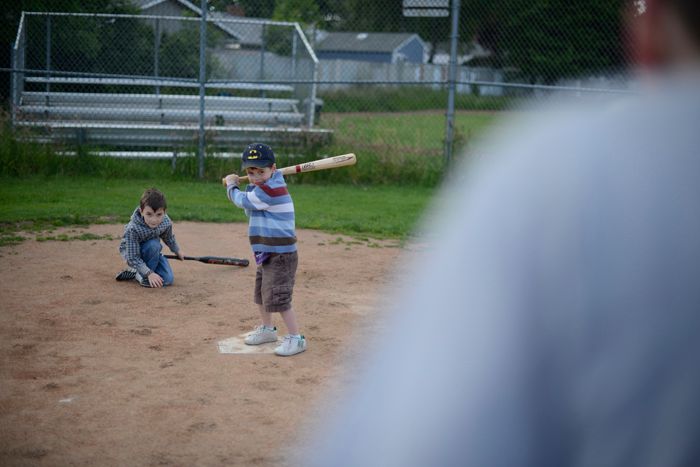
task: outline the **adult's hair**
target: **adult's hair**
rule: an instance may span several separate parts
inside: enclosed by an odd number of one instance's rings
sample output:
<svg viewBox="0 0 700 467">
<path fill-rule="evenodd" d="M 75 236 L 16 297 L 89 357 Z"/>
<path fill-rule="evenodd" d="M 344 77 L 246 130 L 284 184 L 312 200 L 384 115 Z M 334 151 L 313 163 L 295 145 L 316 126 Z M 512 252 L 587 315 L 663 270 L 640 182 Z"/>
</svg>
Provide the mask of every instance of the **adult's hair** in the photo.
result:
<svg viewBox="0 0 700 467">
<path fill-rule="evenodd" d="M 160 191 L 155 188 L 148 188 L 143 194 L 140 201 L 140 206 L 142 210 L 147 206 L 149 206 L 155 211 L 163 207 L 163 210 L 167 210 L 167 203 L 164 195 Z"/>
</svg>

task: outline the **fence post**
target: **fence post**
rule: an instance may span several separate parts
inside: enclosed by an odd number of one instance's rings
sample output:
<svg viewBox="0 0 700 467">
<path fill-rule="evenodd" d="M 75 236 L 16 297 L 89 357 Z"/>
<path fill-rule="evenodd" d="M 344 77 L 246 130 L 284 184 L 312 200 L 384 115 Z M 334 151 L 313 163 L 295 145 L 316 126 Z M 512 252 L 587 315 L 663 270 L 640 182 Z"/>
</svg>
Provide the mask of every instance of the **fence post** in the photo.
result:
<svg viewBox="0 0 700 467">
<path fill-rule="evenodd" d="M 259 79 L 261 83 L 264 81 L 265 60 L 266 40 L 266 24 L 262 24 L 261 43 L 261 53 L 260 60 Z M 261 89 L 261 97 L 264 98 L 266 97 L 266 93 L 264 89 Z"/>
<path fill-rule="evenodd" d="M 292 32 L 292 59 L 291 63 L 292 69 L 291 73 L 292 75 L 292 79 L 295 80 L 297 79 L 296 67 L 297 65 L 297 32 L 295 28 L 291 28 Z"/>
<path fill-rule="evenodd" d="M 452 157 L 454 130 L 454 105 L 457 64 L 456 62 L 457 48 L 459 16 L 460 0 L 452 0 L 452 18 L 451 39 L 448 87 L 448 101 L 446 121 L 446 129 L 444 155 L 446 165 L 450 163 Z"/>
<path fill-rule="evenodd" d="M 160 58 L 159 53 L 160 51 L 161 33 L 162 35 L 161 28 L 160 18 L 156 18 L 155 21 L 154 54 L 154 75 L 156 78 L 159 77 L 159 64 Z M 160 95 L 160 86 L 156 85 L 155 89 L 156 95 Z"/>
<path fill-rule="evenodd" d="M 25 76 L 24 69 L 26 65 L 26 25 L 25 12 L 23 11 L 20 18 L 18 33 L 15 41 L 12 45 L 11 52 L 11 61 L 12 73 L 10 78 L 12 99 L 11 112 L 12 128 L 15 128 L 17 116 L 17 111 L 19 104 L 21 95 L 24 89 L 24 78 Z"/>
<path fill-rule="evenodd" d="M 49 79 L 51 76 L 51 38 L 52 28 L 51 15 L 46 15 L 46 49 L 45 54 L 46 65 L 45 63 L 47 81 L 45 87 L 46 96 L 45 97 L 45 103 L 47 107 L 49 104 L 50 83 Z"/>
<path fill-rule="evenodd" d="M 313 65 L 313 79 L 314 84 L 311 85 L 311 90 L 309 98 L 308 121 L 308 125 L 309 129 L 313 128 L 314 124 L 315 115 L 316 109 L 316 82 L 318 78 L 318 62 Z"/>
<path fill-rule="evenodd" d="M 207 5 L 207 0 L 201 0 L 200 42 L 199 85 L 199 133 L 198 156 L 198 178 L 204 178 L 205 136 L 204 126 L 205 118 L 204 114 L 205 106 L 205 91 L 206 69 L 206 27 Z"/>
<path fill-rule="evenodd" d="M 11 125 L 13 129 L 15 128 L 16 116 L 18 101 L 18 81 L 17 72 L 18 74 L 17 65 L 17 54 L 15 50 L 15 45 L 14 42 L 11 46 L 11 71 L 10 81 L 11 87 Z"/>
</svg>

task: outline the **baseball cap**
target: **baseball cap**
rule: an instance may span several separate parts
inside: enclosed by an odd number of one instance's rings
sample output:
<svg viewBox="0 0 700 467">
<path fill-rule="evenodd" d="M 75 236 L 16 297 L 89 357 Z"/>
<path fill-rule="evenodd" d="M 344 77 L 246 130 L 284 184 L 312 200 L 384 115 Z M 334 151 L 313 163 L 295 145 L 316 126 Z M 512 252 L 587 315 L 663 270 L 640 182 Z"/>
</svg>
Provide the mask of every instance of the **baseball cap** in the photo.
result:
<svg viewBox="0 0 700 467">
<path fill-rule="evenodd" d="M 275 162 L 275 156 L 270 146 L 260 143 L 253 143 L 248 145 L 242 154 L 242 163 L 241 167 L 244 169 L 248 167 L 257 167 L 259 168 L 272 166 Z"/>
</svg>

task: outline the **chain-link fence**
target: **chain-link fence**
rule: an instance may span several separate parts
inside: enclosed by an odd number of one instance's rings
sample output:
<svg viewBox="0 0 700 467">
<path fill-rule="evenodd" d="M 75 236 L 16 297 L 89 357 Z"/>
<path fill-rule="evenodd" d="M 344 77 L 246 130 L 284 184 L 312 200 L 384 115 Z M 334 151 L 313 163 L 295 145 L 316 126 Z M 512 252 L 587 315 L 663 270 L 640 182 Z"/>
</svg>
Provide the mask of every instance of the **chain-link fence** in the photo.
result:
<svg viewBox="0 0 700 467">
<path fill-rule="evenodd" d="M 196 144 L 202 131 L 210 147 L 228 147 L 235 143 L 258 139 L 291 143 L 298 136 L 323 138 L 330 133 L 315 126 L 315 103 L 317 60 L 300 27 L 295 23 L 223 18 L 209 18 L 205 32 L 200 18 L 139 15 L 92 15 L 45 13 L 27 13 L 22 16 L 13 56 L 14 77 L 12 95 L 13 122 L 17 126 L 30 127 L 46 139 L 71 140 L 120 149 L 136 147 L 152 149 L 166 147 L 182 151 Z"/>
<path fill-rule="evenodd" d="M 597 93 L 624 92 L 629 86 L 628 73 L 632 59 L 625 33 L 625 15 L 644 10 L 644 1 L 635 1 L 626 10 L 623 0 L 348 0 L 332 2 L 303 1 L 306 22 L 274 21 L 269 17 L 296 14 L 280 7 L 294 2 L 212 1 L 202 21 L 199 5 L 182 0 L 137 2 L 141 15 L 23 13 L 12 55 L 12 113 L 15 126 L 31 127 L 41 139 L 89 142 L 101 147 L 182 150 L 199 146 L 226 148 L 243 141 L 264 140 L 286 145 L 329 142 L 334 129 L 338 134 L 338 114 L 437 111 L 445 127 L 439 151 L 449 157 L 454 141 L 454 114 L 463 111 L 508 109 L 522 98 L 538 98 L 557 93 L 575 93 L 584 99 Z M 268 18 L 250 18 L 251 12 Z"/>
</svg>

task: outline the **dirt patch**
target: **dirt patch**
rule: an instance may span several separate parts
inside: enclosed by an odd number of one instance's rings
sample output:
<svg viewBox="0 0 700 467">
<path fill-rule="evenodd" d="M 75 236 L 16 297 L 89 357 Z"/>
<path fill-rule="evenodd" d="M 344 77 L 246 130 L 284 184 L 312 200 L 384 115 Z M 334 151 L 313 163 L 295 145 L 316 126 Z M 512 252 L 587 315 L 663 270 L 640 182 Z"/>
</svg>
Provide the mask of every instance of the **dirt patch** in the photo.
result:
<svg viewBox="0 0 700 467">
<path fill-rule="evenodd" d="M 287 359 L 267 353 L 221 354 L 217 343 L 250 330 L 259 321 L 251 298 L 255 269 L 172 261 L 176 284 L 164 289 L 144 289 L 134 282 L 118 283 L 113 278 L 123 265 L 117 251 L 123 225 L 98 225 L 79 230 L 85 240 L 57 241 L 29 241 L 0 248 L 0 349 L 3 364 L 0 368 L 0 465 L 286 465 L 303 435 L 299 427 L 324 417 L 318 400 L 328 395 L 322 392 L 343 377 L 337 369 L 351 338 L 369 327 L 377 309 L 378 297 L 401 250 L 392 242 L 358 242 L 351 238 L 305 230 L 298 231 L 300 261 L 293 303 L 308 341 L 308 352 Z M 175 233 L 185 255 L 251 257 L 244 224 L 215 224 L 176 222 Z M 73 238 L 76 229 L 59 230 Z"/>
</svg>

